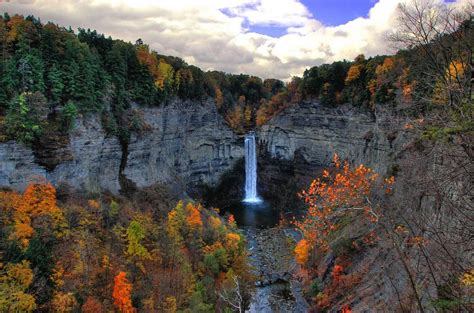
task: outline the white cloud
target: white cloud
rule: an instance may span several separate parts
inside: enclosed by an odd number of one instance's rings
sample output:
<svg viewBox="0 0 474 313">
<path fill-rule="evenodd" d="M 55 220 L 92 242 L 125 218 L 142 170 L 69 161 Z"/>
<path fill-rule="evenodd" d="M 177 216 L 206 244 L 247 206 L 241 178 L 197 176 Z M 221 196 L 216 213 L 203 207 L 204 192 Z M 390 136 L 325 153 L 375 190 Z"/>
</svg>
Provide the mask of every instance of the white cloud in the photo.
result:
<svg viewBox="0 0 474 313">
<path fill-rule="evenodd" d="M 191 63 L 206 69 L 221 70 L 234 73 L 244 72 L 261 76 L 285 79 L 294 75 L 301 75 L 305 68 L 323 63 L 344 59 L 352 59 L 362 52 L 367 56 L 390 53 L 384 35 L 394 27 L 396 6 L 401 0 L 380 0 L 371 9 L 367 18 L 358 18 L 345 24 L 334 27 L 325 26 L 315 19 L 306 7 L 298 0 L 174 0 L 168 1 L 142 0 L 12 0 L 8 3 L 0 3 L 0 11 L 27 15 L 32 14 L 44 21 L 51 21 L 66 26 L 90 28 L 114 37 L 131 41 L 141 38 L 160 53 L 179 56 Z M 275 26 L 287 28 L 286 34 L 276 38 L 249 31 L 248 26 Z M 458 0 L 457 3 L 471 3 L 472 0 Z"/>
<path fill-rule="evenodd" d="M 250 1 L 235 7 L 231 7 L 227 10 L 233 15 L 245 18 L 250 24 L 255 25 L 292 26 L 304 25 L 307 21 L 312 16 L 306 7 L 297 0 L 262 0 Z"/>
</svg>

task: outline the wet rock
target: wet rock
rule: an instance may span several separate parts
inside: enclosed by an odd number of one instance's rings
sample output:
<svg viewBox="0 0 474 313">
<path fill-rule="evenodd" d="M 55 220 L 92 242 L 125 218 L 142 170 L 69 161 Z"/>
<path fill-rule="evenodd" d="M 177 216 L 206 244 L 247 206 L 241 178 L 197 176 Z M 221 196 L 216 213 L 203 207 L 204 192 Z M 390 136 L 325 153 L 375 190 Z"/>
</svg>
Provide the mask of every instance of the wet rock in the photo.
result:
<svg viewBox="0 0 474 313">
<path fill-rule="evenodd" d="M 257 253 L 251 257 L 250 260 L 257 273 L 262 277 L 255 282 L 256 289 L 250 304 L 249 312 L 306 312 L 308 307 L 302 295 L 302 290 L 291 286 L 294 284 L 290 269 L 294 268 L 294 260 L 291 249 L 289 249 L 286 238 L 286 234 L 284 230 L 279 228 L 268 229 L 258 230 L 255 234 L 254 242 L 259 247 L 254 250 Z"/>
</svg>

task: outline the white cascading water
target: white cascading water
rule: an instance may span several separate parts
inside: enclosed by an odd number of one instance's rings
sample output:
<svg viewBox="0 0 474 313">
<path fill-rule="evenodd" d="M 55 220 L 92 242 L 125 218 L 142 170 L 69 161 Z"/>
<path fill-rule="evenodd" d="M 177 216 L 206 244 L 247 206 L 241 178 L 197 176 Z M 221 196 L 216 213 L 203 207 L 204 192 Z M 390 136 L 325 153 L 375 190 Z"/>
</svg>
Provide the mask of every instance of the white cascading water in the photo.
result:
<svg viewBox="0 0 474 313">
<path fill-rule="evenodd" d="M 251 133 L 245 136 L 245 170 L 246 174 L 245 189 L 245 197 L 244 202 L 251 203 L 256 203 L 261 202 L 257 194 L 257 164 L 256 151 L 255 134 Z"/>
</svg>

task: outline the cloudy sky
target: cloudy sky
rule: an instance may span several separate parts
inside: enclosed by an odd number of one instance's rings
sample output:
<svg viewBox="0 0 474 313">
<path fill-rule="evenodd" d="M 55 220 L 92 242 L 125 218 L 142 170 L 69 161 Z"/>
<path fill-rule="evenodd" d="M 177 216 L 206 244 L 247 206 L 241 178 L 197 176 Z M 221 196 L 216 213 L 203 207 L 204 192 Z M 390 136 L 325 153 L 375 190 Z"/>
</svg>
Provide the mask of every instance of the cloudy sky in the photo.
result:
<svg viewBox="0 0 474 313">
<path fill-rule="evenodd" d="M 392 52 L 384 36 L 395 24 L 396 5 L 403 0 L 0 0 L 0 12 L 18 13 L 26 15 L 32 14 L 40 18 L 43 22 L 52 21 L 61 25 L 95 29 L 107 35 L 133 42 L 140 37 L 160 54 L 180 56 L 190 63 L 198 66 L 205 70 L 219 70 L 234 73 L 249 73 L 265 78 L 273 77 L 283 79 L 303 73 L 304 69 L 314 65 L 345 59 L 351 60 L 361 52 L 368 56 Z M 473 0 L 433 0 L 441 2 L 468 2 Z"/>
</svg>

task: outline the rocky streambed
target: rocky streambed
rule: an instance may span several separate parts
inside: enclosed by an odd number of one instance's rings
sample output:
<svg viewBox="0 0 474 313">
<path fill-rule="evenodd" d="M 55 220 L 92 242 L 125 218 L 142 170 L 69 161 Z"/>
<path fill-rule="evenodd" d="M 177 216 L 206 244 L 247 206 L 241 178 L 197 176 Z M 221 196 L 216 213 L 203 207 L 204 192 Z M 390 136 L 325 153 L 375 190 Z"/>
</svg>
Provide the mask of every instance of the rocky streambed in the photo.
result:
<svg viewBox="0 0 474 313">
<path fill-rule="evenodd" d="M 301 273 L 299 268 L 295 262 L 292 250 L 292 242 L 299 239 L 299 234 L 292 229 L 280 227 L 276 227 L 264 229 L 260 229 L 253 227 L 245 227 L 243 230 L 247 238 L 250 262 L 251 262 L 256 279 L 255 284 L 255 291 L 252 298 L 248 312 L 307 312 L 309 306 L 303 296 L 301 281 Z"/>
</svg>

